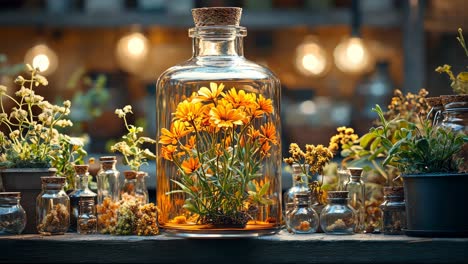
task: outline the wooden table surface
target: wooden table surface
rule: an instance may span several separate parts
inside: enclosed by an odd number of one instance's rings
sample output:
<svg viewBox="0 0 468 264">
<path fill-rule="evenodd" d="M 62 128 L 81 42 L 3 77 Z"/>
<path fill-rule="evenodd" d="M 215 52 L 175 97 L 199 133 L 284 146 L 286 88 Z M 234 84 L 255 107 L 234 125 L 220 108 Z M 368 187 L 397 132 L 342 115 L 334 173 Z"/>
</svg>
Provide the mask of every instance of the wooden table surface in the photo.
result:
<svg viewBox="0 0 468 264">
<path fill-rule="evenodd" d="M 468 238 L 420 238 L 401 236 L 357 234 L 348 236 L 336 236 L 321 234 L 297 235 L 289 234 L 285 230 L 276 235 L 244 239 L 187 239 L 171 237 L 165 234 L 151 237 L 96 235 L 80 235 L 72 233 L 56 236 L 25 235 L 11 236 L 0 236 L 0 262 L 5 263 L 31 262 L 36 263 L 74 263 L 78 262 L 91 263 L 101 262 L 124 263 L 196 263 L 338 263 L 468 263 Z"/>
</svg>

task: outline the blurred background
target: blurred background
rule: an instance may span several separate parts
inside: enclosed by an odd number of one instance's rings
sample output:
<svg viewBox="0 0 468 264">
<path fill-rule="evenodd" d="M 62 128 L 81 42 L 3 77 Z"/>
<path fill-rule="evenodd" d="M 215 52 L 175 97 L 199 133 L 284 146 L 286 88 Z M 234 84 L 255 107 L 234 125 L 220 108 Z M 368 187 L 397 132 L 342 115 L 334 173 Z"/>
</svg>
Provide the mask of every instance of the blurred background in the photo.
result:
<svg viewBox="0 0 468 264">
<path fill-rule="evenodd" d="M 73 103 L 72 118 L 76 135 L 87 134 L 90 140 L 86 150 L 96 156 L 108 151 L 107 147 L 126 132 L 121 120 L 114 114 L 114 110 L 130 103 L 134 108 L 134 122 L 144 126 L 148 136 L 155 137 L 155 84 L 158 77 L 164 70 L 191 57 L 191 40 L 188 36 L 188 29 L 193 26 L 190 8 L 216 6 L 238 6 L 244 8 L 241 24 L 248 29 L 244 50 L 247 58 L 270 68 L 282 81 L 283 146 L 286 150 L 290 142 L 318 144 L 326 144 L 338 126 L 352 126 L 361 135 L 366 132 L 375 116 L 370 110 L 376 104 L 387 106 L 395 88 L 414 93 L 424 86 L 434 96 L 452 93 L 447 76 L 438 74 L 434 70 L 438 65 L 450 64 L 457 72 L 464 67 L 464 53 L 456 39 L 456 30 L 460 27 L 468 31 L 468 18 L 464 15 L 468 1 L 458 0 L 248 0 L 0 0 L 0 83 L 12 87 L 17 64 L 28 63 L 40 68 L 50 81 L 47 89 L 38 92 L 50 101 L 70 99 Z M 148 185 L 154 188 L 155 180 L 149 180 Z M 149 168 L 150 176 L 154 177 L 154 169 Z"/>
</svg>

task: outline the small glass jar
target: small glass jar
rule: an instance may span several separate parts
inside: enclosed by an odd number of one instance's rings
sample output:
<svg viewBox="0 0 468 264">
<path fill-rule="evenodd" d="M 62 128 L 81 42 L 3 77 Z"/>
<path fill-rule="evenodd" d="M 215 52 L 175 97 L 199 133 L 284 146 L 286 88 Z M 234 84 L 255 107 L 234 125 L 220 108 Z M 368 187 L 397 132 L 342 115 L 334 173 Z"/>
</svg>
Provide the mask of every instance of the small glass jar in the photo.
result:
<svg viewBox="0 0 468 264">
<path fill-rule="evenodd" d="M 69 194 L 71 207 L 70 222 L 70 231 L 77 231 L 77 221 L 79 214 L 79 202 L 81 196 L 92 196 L 96 198 L 97 194 L 89 189 L 89 183 L 88 185 L 89 178 L 88 165 L 75 165 L 74 167 L 76 176 L 75 177 L 75 187 L 74 191 Z"/>
<path fill-rule="evenodd" d="M 401 186 L 397 186 L 393 187 L 384 187 L 384 196 L 385 200 L 380 206 L 383 212 L 383 233 L 387 235 L 400 235 L 404 234 L 403 230 L 406 229 L 406 208 L 404 198 L 404 188 Z"/>
<path fill-rule="evenodd" d="M 48 177 L 41 177 L 42 185 L 42 191 L 38 196 L 36 200 L 36 205 L 37 229 L 40 234 L 45 235 L 55 235 L 64 234 L 68 229 L 70 225 L 70 200 L 64 190 L 64 187 L 66 178 L 64 177 L 46 176 Z"/>
<path fill-rule="evenodd" d="M 95 205 L 94 196 L 81 196 L 79 203 L 80 209 L 78 218 L 77 231 L 80 234 L 97 234 L 97 223 L 96 210 Z"/>
<path fill-rule="evenodd" d="M 366 210 L 365 209 L 365 185 L 362 180 L 361 176 L 363 169 L 361 168 L 349 168 L 349 178 L 345 185 L 345 191 L 348 191 L 349 205 L 355 210 L 356 214 L 356 226 L 354 232 L 359 233 L 363 232 L 365 229 Z"/>
<path fill-rule="evenodd" d="M 351 175 L 350 174 L 349 170 L 345 168 L 338 168 L 337 171 L 337 177 L 338 175 L 337 182 L 337 191 L 344 191 L 346 182 L 348 181 Z"/>
<path fill-rule="evenodd" d="M 310 205 L 310 195 L 307 193 L 295 193 L 294 196 L 294 208 L 287 216 L 287 220 L 288 230 L 291 230 L 293 233 L 302 234 L 314 233 L 317 229 L 319 225 L 319 220 L 318 215 L 314 209 Z"/>
<path fill-rule="evenodd" d="M 149 197 L 148 190 L 146 184 L 146 178 L 148 177 L 148 173 L 143 171 L 139 171 L 137 174 L 135 185 L 135 195 L 137 199 L 141 204 L 145 204 L 149 203 Z"/>
<path fill-rule="evenodd" d="M 308 175 L 303 172 L 300 164 L 294 163 L 292 166 L 293 171 L 292 174 L 292 187 L 287 190 L 283 195 L 284 211 L 284 215 L 287 220 L 287 215 L 294 210 L 295 206 L 295 195 L 301 193 L 305 193 L 310 195 L 310 189 L 308 185 Z M 306 172 L 310 171 L 309 170 L 309 164 L 305 164 Z"/>
<path fill-rule="evenodd" d="M 120 200 L 125 201 L 136 199 L 136 180 L 138 172 L 136 171 L 131 170 L 127 170 L 123 172 L 124 174 L 124 182 L 121 188 L 120 193 Z"/>
<path fill-rule="evenodd" d="M 348 235 L 353 234 L 355 227 L 355 212 L 353 208 L 348 205 L 348 191 L 332 191 L 328 193 L 328 204 L 322 211 L 320 215 L 320 223 L 323 231 L 328 234 L 341 235 Z"/>
<path fill-rule="evenodd" d="M 97 204 L 100 205 L 103 203 L 104 199 L 108 197 L 111 201 L 116 202 L 119 200 L 119 187 L 120 189 L 119 178 L 120 172 L 116 169 L 116 165 L 117 161 L 115 156 L 105 156 L 99 158 L 101 165 L 100 169 L 98 172 L 96 177 L 97 181 L 98 194 L 97 195 Z"/>
<path fill-rule="evenodd" d="M 0 192 L 0 235 L 5 234 L 21 234 L 24 229 L 26 225 L 26 214 L 23 208 L 20 203 L 21 196 L 21 192 Z"/>
</svg>

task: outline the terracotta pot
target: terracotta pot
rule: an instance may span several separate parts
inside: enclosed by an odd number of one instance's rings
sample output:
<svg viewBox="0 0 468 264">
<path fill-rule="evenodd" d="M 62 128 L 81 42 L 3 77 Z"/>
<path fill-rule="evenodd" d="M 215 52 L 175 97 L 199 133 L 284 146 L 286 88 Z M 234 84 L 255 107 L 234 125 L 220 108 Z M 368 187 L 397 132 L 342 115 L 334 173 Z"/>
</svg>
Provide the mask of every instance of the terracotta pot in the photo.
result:
<svg viewBox="0 0 468 264">
<path fill-rule="evenodd" d="M 27 218 L 26 226 L 23 232 L 27 234 L 37 233 L 36 224 L 36 199 L 41 191 L 41 176 L 55 176 L 56 172 L 56 168 L 12 168 L 10 169 L 6 169 L 0 170 L 1 177 L 4 191 L 13 192 L 21 192 L 21 204 L 26 212 Z"/>
<path fill-rule="evenodd" d="M 466 202 L 466 194 L 468 191 L 468 174 L 464 173 L 444 174 L 424 174 L 402 175 L 404 184 L 405 201 L 406 205 L 407 225 L 406 235 L 411 236 L 436 237 L 468 237 L 468 212 L 464 203 Z"/>
</svg>

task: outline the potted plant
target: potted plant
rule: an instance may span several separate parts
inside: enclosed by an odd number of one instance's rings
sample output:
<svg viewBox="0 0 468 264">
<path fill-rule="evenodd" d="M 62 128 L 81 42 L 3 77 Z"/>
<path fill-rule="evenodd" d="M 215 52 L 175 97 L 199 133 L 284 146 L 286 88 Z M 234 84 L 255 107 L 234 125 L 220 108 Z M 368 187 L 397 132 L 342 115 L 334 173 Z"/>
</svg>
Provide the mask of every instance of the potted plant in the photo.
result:
<svg viewBox="0 0 468 264">
<path fill-rule="evenodd" d="M 429 120 L 421 121 L 421 126 L 398 117 L 387 121 L 380 106 L 376 105 L 374 110 L 378 115 L 382 125 L 375 128 L 371 128 L 370 132 L 379 140 L 388 154 L 382 164 L 397 167 L 403 179 L 406 203 L 407 227 L 406 234 L 412 236 L 428 236 L 432 237 L 447 236 L 468 236 L 468 224 L 466 220 L 468 212 L 459 206 L 464 201 L 468 186 L 468 175 L 464 173 L 458 173 L 459 167 L 463 161 L 457 154 L 468 139 L 463 133 L 458 133 L 442 126 L 432 126 Z M 390 133 L 390 127 L 394 127 L 396 123 L 401 123 L 395 133 Z"/>
<path fill-rule="evenodd" d="M 35 233 L 35 200 L 41 189 L 40 176 L 54 176 L 57 172 L 61 174 L 67 172 L 70 162 L 77 153 L 86 154 L 82 149 L 82 142 L 59 132 L 60 128 L 72 126 L 72 122 L 66 118 L 70 112 L 71 101 L 66 100 L 62 106 L 52 104 L 36 93 L 35 88 L 41 86 L 48 86 L 48 80 L 40 74 L 38 70 L 26 64 L 29 77 L 25 78 L 19 75 L 14 82 L 21 87 L 14 96 L 9 94 L 6 86 L 0 85 L 0 170 L 3 189 L 7 191 L 22 191 L 22 203 L 27 213 L 27 224 L 24 233 Z M 7 99 L 14 105 L 8 112 L 6 104 Z"/>
</svg>

